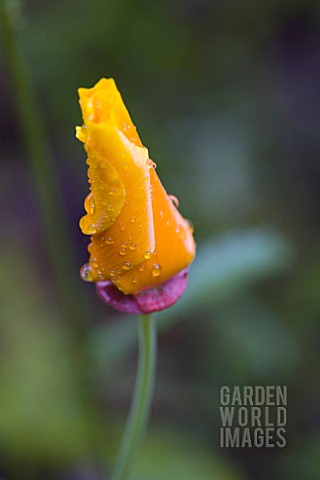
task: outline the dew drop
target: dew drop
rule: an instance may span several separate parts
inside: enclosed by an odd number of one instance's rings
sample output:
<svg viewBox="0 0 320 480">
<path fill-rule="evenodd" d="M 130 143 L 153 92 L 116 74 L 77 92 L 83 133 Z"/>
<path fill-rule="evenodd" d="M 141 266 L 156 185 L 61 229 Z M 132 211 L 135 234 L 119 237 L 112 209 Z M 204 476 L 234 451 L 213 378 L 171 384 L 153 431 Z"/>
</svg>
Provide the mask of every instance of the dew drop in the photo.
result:
<svg viewBox="0 0 320 480">
<path fill-rule="evenodd" d="M 167 221 L 166 224 L 167 227 L 169 228 L 171 224 L 170 225 L 170 221 Z"/>
<path fill-rule="evenodd" d="M 114 269 L 112 269 L 108 272 L 110 273 L 110 277 L 114 277 L 116 274 Z"/>
<path fill-rule="evenodd" d="M 161 273 L 162 269 L 160 265 L 158 264 L 154 264 L 151 270 L 151 273 L 153 277 L 158 277 Z"/>
<path fill-rule="evenodd" d="M 114 242 L 113 238 L 109 236 L 108 238 L 107 236 L 106 243 L 108 245 L 112 245 Z"/>
<path fill-rule="evenodd" d="M 107 204 L 107 210 L 108 212 L 112 212 L 113 210 L 113 206 L 109 204 L 108 206 Z"/>
<path fill-rule="evenodd" d="M 80 275 L 82 279 L 83 280 L 87 282 L 92 282 L 93 280 L 93 274 L 92 267 L 87 263 L 83 265 L 80 270 Z"/>
<path fill-rule="evenodd" d="M 189 230 L 192 234 L 194 231 L 194 227 L 193 223 L 189 220 L 187 218 L 186 222 L 187 221 L 189 229 Z"/>
<path fill-rule="evenodd" d="M 125 241 L 122 245 L 123 248 L 127 248 L 128 247 L 128 243 L 126 242 Z"/>
<path fill-rule="evenodd" d="M 180 224 L 176 229 L 176 233 L 178 234 L 178 238 L 181 240 L 184 240 L 186 237 L 186 233 L 184 229 Z"/>
<path fill-rule="evenodd" d="M 131 243 L 129 248 L 131 249 L 129 250 L 135 250 L 136 248 L 136 244 L 135 243 Z"/>
<path fill-rule="evenodd" d="M 133 223 L 135 222 L 135 217 L 134 216 L 132 217 L 131 218 L 130 220 L 132 224 Z"/>
<path fill-rule="evenodd" d="M 135 276 L 132 280 L 132 284 L 137 284 L 138 282 L 138 278 L 136 277 Z"/>
<path fill-rule="evenodd" d="M 138 269 L 141 273 L 142 272 L 145 270 L 145 266 L 142 264 L 141 264 Z"/>
<path fill-rule="evenodd" d="M 95 234 L 97 231 L 96 226 L 94 224 L 90 224 L 87 229 L 88 233 L 91 234 Z"/>
<path fill-rule="evenodd" d="M 122 224 L 120 227 L 121 232 L 122 231 L 125 231 L 126 229 L 125 225 Z"/>
<path fill-rule="evenodd" d="M 126 270 L 130 270 L 132 268 L 132 264 L 129 262 L 125 262 L 123 265 L 123 269 Z"/>
<path fill-rule="evenodd" d="M 95 204 L 93 194 L 91 197 L 91 200 L 89 212 L 92 216 L 93 215 L 95 210 Z"/>
<path fill-rule="evenodd" d="M 96 258 L 93 258 L 91 262 L 91 263 L 94 268 L 98 268 L 99 264 L 98 266 L 98 262 Z"/>
<path fill-rule="evenodd" d="M 125 248 L 121 248 L 119 251 L 119 253 L 121 256 L 125 256 L 126 254 L 126 249 Z"/>
<path fill-rule="evenodd" d="M 178 208 L 179 204 L 179 200 L 173 195 L 169 195 L 169 198 L 174 206 L 177 208 Z"/>
<path fill-rule="evenodd" d="M 84 203 L 85 211 L 91 215 L 93 215 L 95 210 L 95 203 L 94 198 L 92 193 L 89 193 L 86 198 Z"/>
<path fill-rule="evenodd" d="M 144 258 L 146 259 L 150 259 L 152 254 L 150 253 L 152 252 L 148 251 L 144 254 Z"/>
<path fill-rule="evenodd" d="M 154 168 L 155 170 L 157 166 L 155 162 L 153 162 L 149 157 L 148 162 L 148 167 L 149 169 Z"/>
<path fill-rule="evenodd" d="M 110 196 L 114 196 L 115 194 L 115 189 L 111 189 L 110 191 L 109 189 L 108 195 Z"/>
</svg>

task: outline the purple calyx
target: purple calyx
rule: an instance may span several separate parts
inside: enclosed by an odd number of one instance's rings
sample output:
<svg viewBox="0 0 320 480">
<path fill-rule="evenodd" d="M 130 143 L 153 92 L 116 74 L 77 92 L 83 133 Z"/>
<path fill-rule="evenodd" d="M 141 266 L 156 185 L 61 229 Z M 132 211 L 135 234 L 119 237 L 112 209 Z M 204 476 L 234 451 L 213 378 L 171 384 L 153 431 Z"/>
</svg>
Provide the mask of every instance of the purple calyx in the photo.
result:
<svg viewBox="0 0 320 480">
<path fill-rule="evenodd" d="M 110 280 L 100 281 L 96 282 L 97 293 L 101 300 L 115 309 L 119 311 L 134 314 L 146 314 L 163 310 L 173 305 L 178 300 L 185 290 L 187 286 L 187 281 L 188 269 L 185 269 L 180 272 L 169 279 L 160 286 L 154 288 L 146 289 L 136 294 L 123 294 Z"/>
</svg>

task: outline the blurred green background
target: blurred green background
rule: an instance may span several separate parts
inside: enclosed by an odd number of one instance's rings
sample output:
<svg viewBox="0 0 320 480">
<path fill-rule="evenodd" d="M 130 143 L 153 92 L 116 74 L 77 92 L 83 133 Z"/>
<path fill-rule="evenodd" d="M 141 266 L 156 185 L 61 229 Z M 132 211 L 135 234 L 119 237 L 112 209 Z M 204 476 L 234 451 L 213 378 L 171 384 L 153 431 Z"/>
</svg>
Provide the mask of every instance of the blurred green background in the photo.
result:
<svg viewBox="0 0 320 480">
<path fill-rule="evenodd" d="M 139 463 L 138 480 L 235 480 L 268 479 L 315 480 L 320 478 L 319 347 L 320 262 L 319 235 L 320 2 L 304 0 L 265 1 L 207 0 L 166 0 L 159 2 L 132 0 L 28 0 L 10 3 L 27 73 L 36 98 L 47 145 L 35 134 L 34 143 L 41 151 L 37 165 L 29 159 L 19 119 L 24 98 L 19 100 L 3 24 L 0 49 L 1 202 L 2 206 L 0 267 L 0 480 L 101 480 L 111 470 L 131 397 L 136 363 L 137 320 L 120 316 L 100 302 L 92 285 L 81 283 L 78 269 L 87 259 L 87 242 L 77 226 L 88 189 L 83 147 L 74 137 L 74 126 L 81 123 L 76 88 L 93 86 L 100 77 L 114 77 L 167 191 L 178 196 L 182 213 L 194 222 L 199 255 L 192 266 L 188 291 L 174 308 L 159 314 L 159 365 L 151 423 Z M 219 447 L 219 390 L 222 385 L 288 385 L 287 447 L 280 449 L 223 449 Z"/>
</svg>

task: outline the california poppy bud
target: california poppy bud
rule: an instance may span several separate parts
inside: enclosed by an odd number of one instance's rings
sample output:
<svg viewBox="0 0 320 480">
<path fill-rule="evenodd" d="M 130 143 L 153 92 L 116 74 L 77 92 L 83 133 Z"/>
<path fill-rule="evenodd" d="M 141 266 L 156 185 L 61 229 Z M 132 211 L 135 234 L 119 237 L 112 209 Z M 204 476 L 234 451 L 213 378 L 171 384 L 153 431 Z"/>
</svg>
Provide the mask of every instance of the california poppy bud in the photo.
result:
<svg viewBox="0 0 320 480">
<path fill-rule="evenodd" d="M 187 270 L 195 255 L 195 245 L 192 225 L 177 211 L 177 200 L 166 193 L 155 171 L 156 164 L 149 158 L 148 150 L 143 146 L 113 79 L 101 79 L 92 89 L 80 88 L 79 93 L 84 125 L 77 128 L 77 138 L 83 142 L 88 156 L 88 179 L 90 186 L 90 192 L 84 203 L 86 214 L 80 221 L 80 227 L 83 233 L 92 237 L 88 249 L 90 256 L 89 262 L 82 267 L 81 276 L 84 280 L 96 282 L 98 294 L 106 302 L 118 310 L 133 313 L 148 313 L 166 308 L 174 303 L 181 295 L 187 286 Z"/>
</svg>

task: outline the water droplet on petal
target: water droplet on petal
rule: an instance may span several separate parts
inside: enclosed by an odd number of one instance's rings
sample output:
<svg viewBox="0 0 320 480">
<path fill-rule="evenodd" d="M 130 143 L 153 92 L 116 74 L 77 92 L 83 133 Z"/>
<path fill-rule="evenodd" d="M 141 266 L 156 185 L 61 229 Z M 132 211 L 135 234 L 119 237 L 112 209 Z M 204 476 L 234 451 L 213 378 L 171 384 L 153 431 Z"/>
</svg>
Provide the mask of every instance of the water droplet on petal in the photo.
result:
<svg viewBox="0 0 320 480">
<path fill-rule="evenodd" d="M 178 234 L 178 238 L 182 240 L 184 240 L 186 238 L 186 234 L 185 229 L 181 226 L 183 225 L 179 225 L 176 229 L 176 233 Z"/>
<path fill-rule="evenodd" d="M 89 234 L 95 234 L 97 231 L 96 226 L 94 224 L 90 224 L 88 227 L 88 229 L 87 229 Z"/>
<path fill-rule="evenodd" d="M 125 270 L 128 270 L 132 268 L 132 264 L 129 262 L 125 262 L 123 266 L 124 271 Z"/>
<path fill-rule="evenodd" d="M 135 276 L 132 280 L 132 284 L 137 284 L 138 282 L 138 278 L 136 277 Z"/>
<path fill-rule="evenodd" d="M 130 220 L 132 224 L 133 223 L 135 222 L 135 217 L 134 216 L 132 217 L 131 218 Z"/>
<path fill-rule="evenodd" d="M 138 269 L 141 273 L 142 272 L 145 270 L 145 266 L 142 264 L 141 264 Z"/>
<path fill-rule="evenodd" d="M 144 258 L 146 259 L 150 259 L 152 254 L 150 253 L 152 252 L 148 251 L 144 254 Z"/>
<path fill-rule="evenodd" d="M 135 250 L 136 248 L 136 244 L 135 243 L 131 243 L 129 248 L 131 249 L 129 250 Z"/>
<path fill-rule="evenodd" d="M 107 236 L 106 243 L 108 245 L 112 245 L 114 242 L 113 238 L 109 236 L 108 238 Z"/>
<path fill-rule="evenodd" d="M 125 225 L 121 224 L 120 226 L 120 230 L 123 231 L 127 230 L 126 229 Z"/>
<path fill-rule="evenodd" d="M 95 210 L 95 204 L 93 194 L 91 197 L 91 200 L 89 212 L 92 216 L 93 215 Z"/>
<path fill-rule="evenodd" d="M 109 189 L 108 195 L 110 196 L 114 196 L 115 194 L 115 189 L 111 189 L 110 191 Z"/>
<path fill-rule="evenodd" d="M 95 203 L 94 198 L 92 193 L 89 193 L 85 199 L 84 206 L 85 209 L 88 214 L 93 215 L 95 210 Z"/>
<path fill-rule="evenodd" d="M 126 254 L 127 253 L 125 248 L 121 248 L 119 251 L 119 253 L 121 256 L 125 256 Z"/>
<path fill-rule="evenodd" d="M 179 200 L 173 195 L 169 195 L 169 198 L 174 206 L 177 208 L 178 208 L 179 204 Z"/>
<path fill-rule="evenodd" d="M 149 169 L 154 168 L 155 170 L 157 166 L 155 162 L 154 162 L 149 158 L 147 162 L 148 162 L 148 167 Z"/>
<path fill-rule="evenodd" d="M 93 258 L 91 262 L 91 263 L 94 268 L 98 268 L 98 262 L 96 258 Z"/>
<path fill-rule="evenodd" d="M 80 275 L 82 279 L 83 280 L 87 282 L 92 282 L 93 280 L 93 271 L 91 266 L 87 263 L 83 265 L 80 270 Z"/>
<path fill-rule="evenodd" d="M 154 264 L 151 270 L 151 273 L 153 277 L 158 277 L 161 273 L 162 269 L 160 265 L 158 264 Z"/>
<path fill-rule="evenodd" d="M 189 230 L 192 234 L 194 231 L 194 227 L 193 223 L 189 220 L 187 218 L 186 222 L 187 221 L 189 228 Z"/>
</svg>

